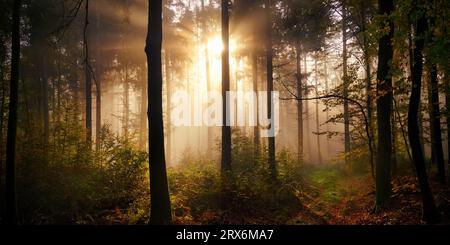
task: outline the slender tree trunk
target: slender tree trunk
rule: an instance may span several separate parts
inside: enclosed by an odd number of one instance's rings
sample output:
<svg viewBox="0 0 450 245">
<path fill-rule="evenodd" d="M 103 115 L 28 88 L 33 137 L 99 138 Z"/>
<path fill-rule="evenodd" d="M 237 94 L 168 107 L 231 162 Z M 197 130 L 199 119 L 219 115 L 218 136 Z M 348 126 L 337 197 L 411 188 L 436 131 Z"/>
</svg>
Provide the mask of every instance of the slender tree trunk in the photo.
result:
<svg viewBox="0 0 450 245">
<path fill-rule="evenodd" d="M 256 48 L 252 48 L 252 72 L 253 86 L 253 90 L 257 96 L 258 90 L 258 59 L 257 52 Z M 258 125 L 258 116 L 259 118 L 258 110 L 256 110 L 256 125 L 253 129 L 254 143 L 254 159 L 258 158 L 260 154 L 260 129 Z"/>
<path fill-rule="evenodd" d="M 349 90 L 349 84 L 347 70 L 347 21 L 346 4 L 346 0 L 342 0 L 342 31 L 343 53 L 343 97 L 348 98 L 349 93 L 348 88 Z M 350 120 L 349 113 L 349 105 L 348 100 L 344 100 L 344 144 L 346 156 L 346 163 L 348 159 L 347 155 L 350 151 L 350 137 L 349 118 Z"/>
<path fill-rule="evenodd" d="M 97 59 L 96 63 L 98 67 L 97 66 L 96 73 L 95 81 L 96 87 L 96 149 L 98 150 L 100 146 L 102 127 L 102 73 L 99 62 L 101 54 L 99 50 L 100 48 L 99 32 L 101 27 L 100 26 L 100 15 L 97 10 L 96 23 L 96 27 L 97 31 L 96 36 L 96 49 L 97 49 L 96 53 Z"/>
<path fill-rule="evenodd" d="M 329 87 L 328 74 L 327 59 L 324 59 L 324 71 L 325 89 L 325 93 L 328 94 L 329 92 Z M 328 134 L 330 131 L 328 120 L 329 120 L 329 109 L 327 103 L 326 106 L 326 114 L 325 112 L 326 120 L 326 130 Z M 327 157 L 329 157 L 330 153 L 330 141 L 328 135 L 326 138 L 326 145 L 327 153 Z"/>
<path fill-rule="evenodd" d="M 305 115 L 303 119 L 304 121 L 305 126 L 303 132 L 305 137 L 304 140 L 304 147 L 307 146 L 307 149 L 303 151 L 303 158 L 305 158 L 309 161 L 311 160 L 312 150 L 311 151 L 310 136 L 310 132 L 311 134 L 310 128 L 309 107 L 309 101 L 307 100 L 304 102 L 305 106 Z M 308 76 L 307 67 L 307 59 L 306 54 L 305 52 L 304 59 L 304 70 L 305 78 L 306 78 L 304 82 L 304 96 L 307 98 L 309 95 L 309 88 L 307 76 Z"/>
<path fill-rule="evenodd" d="M 446 180 L 445 171 L 444 155 L 442 141 L 442 137 L 440 117 L 439 98 L 438 82 L 437 73 L 437 64 L 431 64 L 429 68 L 430 68 L 431 106 L 431 113 L 430 124 L 432 125 L 431 130 L 431 135 L 432 149 L 434 149 L 435 157 L 436 162 L 438 170 L 438 179 L 441 184 L 445 184 Z"/>
<path fill-rule="evenodd" d="M 297 102 L 297 140 L 298 144 L 297 153 L 297 160 L 299 163 L 303 162 L 303 104 L 302 95 L 303 91 L 302 88 L 301 61 L 301 49 L 300 44 L 296 44 L 296 69 L 297 87 L 296 85 L 298 101 Z"/>
<path fill-rule="evenodd" d="M 391 192 L 391 181 L 392 147 L 391 122 L 391 113 L 393 96 L 392 95 L 392 78 L 389 73 L 390 67 L 388 63 L 392 61 L 393 55 L 393 49 L 391 41 L 394 31 L 394 27 L 392 21 L 389 20 L 387 26 L 383 26 L 383 28 L 389 28 L 389 33 L 381 37 L 379 41 L 377 83 L 377 90 L 379 93 L 379 97 L 377 101 L 377 114 L 378 136 L 378 141 L 376 161 L 376 206 L 383 204 L 388 199 Z M 379 15 L 390 15 L 394 9 L 394 5 L 392 0 L 379 0 Z"/>
<path fill-rule="evenodd" d="M 228 102 L 227 97 L 227 93 L 230 89 L 230 84 L 229 43 L 229 4 L 228 0 L 221 0 L 222 12 L 221 10 L 222 18 L 222 40 L 223 44 L 222 59 L 222 95 L 224 103 L 223 104 L 223 115 L 222 138 L 222 151 L 221 168 L 223 177 L 227 172 L 231 171 L 231 127 L 228 125 L 227 120 L 229 117 L 229 113 L 227 113 Z"/>
<path fill-rule="evenodd" d="M 391 110 L 391 117 L 392 133 L 392 137 L 391 135 L 392 141 L 392 149 L 391 160 L 392 164 L 391 171 L 391 175 L 396 175 L 398 171 L 397 152 L 397 143 L 396 139 L 397 131 L 396 126 L 396 116 L 392 109 Z M 397 119 L 398 120 L 400 120 L 400 118 Z"/>
<path fill-rule="evenodd" d="M 408 136 L 412 152 L 413 161 L 415 166 L 421 190 L 423 208 L 422 219 L 428 223 L 436 223 L 440 218 L 436 208 L 434 202 L 431 190 L 429 186 L 427 172 L 426 172 L 424 155 L 422 149 L 419 138 L 418 115 L 418 111 L 420 102 L 423 65 L 423 54 L 424 42 L 423 35 L 425 34 L 427 26 L 427 22 L 424 16 L 421 16 L 417 23 L 415 32 L 416 36 L 416 40 L 414 41 L 413 62 L 411 74 L 412 74 L 412 86 L 409 104 L 408 115 Z"/>
<path fill-rule="evenodd" d="M 101 138 L 102 123 L 101 119 L 102 103 L 102 94 L 101 77 L 100 72 L 97 72 L 96 81 L 96 145 L 97 149 L 99 149 Z"/>
<path fill-rule="evenodd" d="M 148 6 L 149 10 L 148 17 L 148 26 L 146 44 L 145 50 L 148 64 L 148 99 L 149 149 L 149 161 L 151 201 L 150 220 L 150 224 L 167 224 L 171 223 L 171 211 L 168 186 L 166 168 L 164 145 L 164 134 L 162 88 L 163 81 L 162 76 L 162 63 L 161 59 L 162 39 L 162 0 L 148 0 Z"/>
<path fill-rule="evenodd" d="M 365 67 L 366 77 L 366 98 L 367 116 L 369 127 L 369 133 L 373 138 L 374 134 L 373 118 L 372 99 L 372 80 L 370 60 L 371 60 L 369 43 L 368 38 L 368 34 L 366 33 L 367 29 L 366 24 L 367 26 L 367 17 L 366 13 L 367 9 L 366 3 L 365 1 L 361 1 L 362 6 L 361 7 L 362 28 L 363 34 L 364 63 Z M 372 147 L 374 150 L 375 148 L 373 145 Z"/>
<path fill-rule="evenodd" d="M 316 134 L 317 148 L 318 160 L 318 164 L 322 164 L 321 146 L 320 141 L 320 130 L 319 111 L 319 100 L 317 100 L 316 103 Z M 316 55 L 315 58 L 315 96 L 317 97 L 319 96 L 318 91 L 318 84 L 319 75 L 317 63 L 318 55 Z"/>
<path fill-rule="evenodd" d="M 85 13 L 84 36 L 84 47 L 85 57 L 84 61 L 85 71 L 85 100 L 86 112 L 85 110 L 86 116 L 85 121 L 86 133 L 86 140 L 91 143 L 92 139 L 92 86 L 90 66 L 89 55 L 89 46 L 88 42 L 89 36 L 88 37 L 89 15 L 89 0 L 86 0 L 85 9 Z"/>
<path fill-rule="evenodd" d="M 6 222 L 9 224 L 17 224 L 16 194 L 15 169 L 16 142 L 17 124 L 18 94 L 19 74 L 20 52 L 20 22 L 21 0 L 15 0 L 13 4 L 12 34 L 11 61 L 11 71 L 10 94 L 9 106 L 8 127 L 7 135 L 6 156 Z"/>
<path fill-rule="evenodd" d="M 123 126 L 124 136 L 127 137 L 129 136 L 129 119 L 130 121 L 129 114 L 130 109 L 129 96 L 129 71 L 129 66 L 127 65 L 125 65 L 125 70 L 124 89 L 124 111 Z"/>
<path fill-rule="evenodd" d="M 164 59 L 165 65 L 164 63 L 165 70 L 166 92 L 166 140 L 167 138 L 166 147 L 167 147 L 166 152 L 166 156 L 168 164 L 172 163 L 171 162 L 172 156 L 171 150 L 172 148 L 171 133 L 171 117 L 170 112 L 171 92 L 171 88 L 170 65 L 170 56 L 167 48 L 164 52 Z"/>
<path fill-rule="evenodd" d="M 265 4 L 266 18 L 267 23 L 266 24 L 266 48 L 267 70 L 267 82 L 268 104 L 268 117 L 272 118 L 273 109 L 273 100 L 272 96 L 273 86 L 273 59 L 272 36 L 271 32 L 272 28 L 271 15 L 271 0 L 266 0 Z M 277 174 L 275 154 L 275 136 L 271 136 L 273 137 L 268 137 L 268 163 L 270 171 L 271 177 L 275 181 Z M 271 122 L 270 127 L 275 128 L 274 122 L 274 118 Z"/>
</svg>

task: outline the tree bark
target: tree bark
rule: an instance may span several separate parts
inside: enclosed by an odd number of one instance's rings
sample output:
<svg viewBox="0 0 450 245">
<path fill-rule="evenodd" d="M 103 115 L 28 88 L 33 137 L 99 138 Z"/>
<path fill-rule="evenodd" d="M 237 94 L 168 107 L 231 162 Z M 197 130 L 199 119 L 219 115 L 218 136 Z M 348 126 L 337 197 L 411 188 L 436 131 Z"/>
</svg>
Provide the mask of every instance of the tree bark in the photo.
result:
<svg viewBox="0 0 450 245">
<path fill-rule="evenodd" d="M 9 224 L 17 224 L 16 192 L 15 160 L 16 152 L 17 117 L 19 73 L 20 53 L 20 20 L 21 0 L 15 0 L 13 4 L 12 32 L 11 55 L 11 70 L 10 93 L 9 107 L 8 126 L 7 136 L 6 155 L 6 222 Z"/>
<path fill-rule="evenodd" d="M 221 12 L 222 22 L 222 40 L 223 44 L 222 59 L 222 95 L 224 103 L 223 104 L 223 115 L 222 138 L 222 145 L 221 168 L 223 177 L 227 172 L 231 171 L 231 127 L 228 125 L 227 120 L 229 117 L 229 113 L 227 113 L 228 102 L 227 97 L 227 93 L 230 89 L 230 84 L 229 43 L 229 4 L 228 0 L 222 0 L 221 3 L 222 8 Z"/>
<path fill-rule="evenodd" d="M 272 96 L 273 86 L 273 57 L 272 38 L 271 29 L 272 31 L 271 18 L 271 0 L 266 0 L 265 4 L 266 18 L 266 49 L 267 69 L 267 82 L 268 104 L 268 117 L 271 118 L 273 111 L 273 100 Z M 276 179 L 277 174 L 275 154 L 275 136 L 271 137 L 268 137 L 268 163 L 272 180 Z M 274 122 L 276 120 L 272 120 L 271 125 L 272 129 L 275 127 Z"/>
<path fill-rule="evenodd" d="M 321 146 L 320 141 L 320 130 L 319 111 L 319 100 L 317 100 L 316 103 L 316 137 L 318 160 L 318 164 L 322 164 Z M 319 96 L 318 91 L 318 83 L 319 75 L 317 63 L 318 56 L 316 53 L 315 60 L 315 96 L 317 97 Z"/>
<path fill-rule="evenodd" d="M 170 65 L 170 57 L 168 49 L 164 50 L 164 60 L 166 88 L 166 138 L 167 140 L 166 145 L 167 149 L 166 150 L 166 155 L 167 161 L 170 165 L 172 157 L 172 155 L 171 151 L 172 147 L 171 134 L 171 117 L 170 113 L 171 93 L 171 88 Z"/>
<path fill-rule="evenodd" d="M 167 178 L 164 145 L 164 131 L 163 116 L 162 93 L 162 86 L 163 82 L 162 75 L 162 63 L 161 59 L 162 41 L 162 0 L 148 0 L 148 26 L 145 51 L 147 57 L 148 67 L 148 105 L 149 143 L 149 161 L 151 201 L 150 220 L 150 224 L 167 224 L 171 223 L 171 210 Z"/>
<path fill-rule="evenodd" d="M 389 62 L 391 62 L 393 57 L 393 49 L 391 41 L 394 31 L 394 27 L 392 22 L 389 18 L 387 26 L 383 26 L 380 28 L 389 28 L 389 33 L 381 37 L 379 41 L 378 58 L 377 83 L 378 98 L 377 103 L 378 147 L 377 145 L 376 167 L 376 206 L 383 204 L 388 199 L 391 192 L 391 170 L 392 146 L 391 123 L 391 113 L 393 96 L 392 95 L 392 78 L 389 71 L 390 69 Z M 394 10 L 394 5 L 392 0 L 379 0 L 379 14 L 389 16 Z"/>
<path fill-rule="evenodd" d="M 301 49 L 300 44 L 296 44 L 296 69 L 297 87 L 296 85 L 297 92 L 297 96 L 300 100 L 297 100 L 297 140 L 298 144 L 297 153 L 297 160 L 299 163 L 303 162 L 303 100 L 301 100 L 303 91 L 302 87 L 301 62 Z"/>
<path fill-rule="evenodd" d="M 414 40 L 413 61 L 411 75 L 412 73 L 412 86 L 409 104 L 408 115 L 408 136 L 412 152 L 412 156 L 420 186 L 422 197 L 422 204 L 423 208 L 422 213 L 422 219 L 428 223 L 434 223 L 438 222 L 440 218 L 434 203 L 432 193 L 428 182 L 428 178 L 425 166 L 424 154 L 420 143 L 418 121 L 418 111 L 420 102 L 423 65 L 423 54 L 424 42 L 423 35 L 425 34 L 427 26 L 427 22 L 424 16 L 421 16 L 417 23 L 415 32 L 416 36 L 416 40 Z"/>
<path fill-rule="evenodd" d="M 84 47 L 85 57 L 84 61 L 85 71 L 85 104 L 86 116 L 85 120 L 86 120 L 85 124 L 86 130 L 86 141 L 91 143 L 92 139 L 92 82 L 89 57 L 89 38 L 88 34 L 89 18 L 89 0 L 86 0 L 85 9 L 84 37 Z"/>
<path fill-rule="evenodd" d="M 256 48 L 252 48 L 252 70 L 253 90 L 257 96 L 258 93 L 258 57 Z M 256 110 L 256 125 L 253 129 L 254 142 L 254 159 L 258 158 L 260 154 L 260 129 L 258 125 L 258 119 L 259 113 L 258 115 L 258 110 Z"/>
<path fill-rule="evenodd" d="M 347 70 L 347 21 L 346 4 L 346 0 L 342 0 L 342 31 L 343 53 L 343 96 L 348 99 L 349 88 L 349 84 Z M 347 100 L 344 100 L 344 144 L 346 156 L 346 163 L 349 157 L 347 155 L 350 151 L 350 137 L 349 118 L 350 120 L 349 113 L 349 104 Z"/>
<path fill-rule="evenodd" d="M 431 132 L 431 140 L 432 148 L 434 152 L 434 159 L 436 162 L 438 170 L 438 179 L 441 184 L 445 184 L 446 180 L 445 171 L 444 155 L 442 141 L 442 137 L 440 117 L 439 98 L 438 82 L 437 73 L 437 65 L 432 63 L 429 67 L 430 77 L 430 92 L 431 100 L 430 98 L 431 106 L 431 116 L 430 120 Z"/>
</svg>

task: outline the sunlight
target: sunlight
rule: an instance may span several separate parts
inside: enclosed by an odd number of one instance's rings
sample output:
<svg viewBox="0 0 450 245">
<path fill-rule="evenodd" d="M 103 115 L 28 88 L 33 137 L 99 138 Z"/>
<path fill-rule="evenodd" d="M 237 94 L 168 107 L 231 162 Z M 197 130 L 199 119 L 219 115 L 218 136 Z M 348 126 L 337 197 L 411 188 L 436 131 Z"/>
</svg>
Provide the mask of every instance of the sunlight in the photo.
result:
<svg viewBox="0 0 450 245">
<path fill-rule="evenodd" d="M 208 40 L 208 49 L 210 53 L 211 56 L 215 57 L 220 56 L 224 48 L 224 46 L 222 40 L 220 36 L 214 36 Z"/>
</svg>

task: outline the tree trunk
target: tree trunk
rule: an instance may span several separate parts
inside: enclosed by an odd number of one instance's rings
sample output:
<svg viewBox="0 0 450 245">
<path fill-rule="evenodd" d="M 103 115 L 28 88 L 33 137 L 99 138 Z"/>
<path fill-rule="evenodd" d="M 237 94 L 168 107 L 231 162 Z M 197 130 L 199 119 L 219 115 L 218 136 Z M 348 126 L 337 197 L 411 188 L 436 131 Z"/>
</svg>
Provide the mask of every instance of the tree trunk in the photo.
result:
<svg viewBox="0 0 450 245">
<path fill-rule="evenodd" d="M 412 86 L 409 104 L 408 115 L 408 136 L 410 143 L 414 165 L 415 166 L 421 190 L 423 207 L 422 218 L 426 223 L 436 223 L 440 218 L 436 208 L 434 202 L 431 190 L 429 186 L 427 172 L 426 172 L 424 155 L 420 143 L 418 121 L 418 112 L 420 101 L 423 65 L 423 53 L 424 44 L 423 35 L 425 34 L 427 26 L 427 22 L 424 16 L 421 16 L 416 26 L 416 40 L 414 41 L 413 62 L 411 74 L 412 74 Z"/>
<path fill-rule="evenodd" d="M 15 171 L 16 140 L 17 126 L 18 93 L 19 75 L 20 51 L 20 18 L 21 0 L 15 0 L 13 6 L 12 30 L 11 65 L 10 99 L 9 104 L 8 129 L 7 134 L 6 157 L 6 177 L 5 175 L 6 183 L 6 222 L 9 224 L 16 224 L 17 222 L 16 196 Z"/>
<path fill-rule="evenodd" d="M 438 179 L 441 184 L 445 184 L 446 180 L 445 171 L 444 155 L 443 151 L 442 138 L 440 117 L 439 98 L 438 82 L 437 73 L 437 64 L 431 64 L 429 68 L 430 72 L 430 76 L 431 108 L 431 112 L 430 125 L 432 125 L 431 130 L 431 138 L 432 146 L 431 146 L 434 151 L 434 158 L 436 162 L 438 170 Z"/>
<path fill-rule="evenodd" d="M 130 121 L 129 114 L 130 109 L 129 96 L 129 86 L 130 88 L 129 79 L 129 67 L 126 63 L 125 67 L 125 71 L 124 88 L 124 118 L 122 119 L 123 121 L 123 128 L 124 136 L 127 137 L 129 136 L 129 119 Z"/>
<path fill-rule="evenodd" d="M 166 158 L 169 165 L 171 163 L 172 155 L 171 151 L 172 147 L 171 136 L 171 117 L 170 113 L 171 93 L 171 88 L 170 65 L 170 56 L 167 48 L 164 52 L 164 59 L 165 65 L 164 63 L 165 70 L 166 92 L 166 140 L 167 138 L 166 147 L 167 147 L 166 152 Z"/>
<path fill-rule="evenodd" d="M 273 100 L 272 96 L 273 86 L 273 59 L 272 36 L 271 32 L 272 28 L 271 21 L 271 0 L 266 0 L 265 4 L 266 18 L 266 42 L 267 76 L 267 82 L 268 104 L 268 117 L 272 119 L 273 108 Z M 277 175 L 276 171 L 275 146 L 275 136 L 273 135 L 272 137 L 268 137 L 268 163 L 272 180 L 275 180 Z M 275 128 L 274 122 L 275 120 L 273 119 L 270 126 L 271 128 Z"/>
<path fill-rule="evenodd" d="M 229 114 L 227 112 L 228 101 L 227 99 L 227 93 L 230 89 L 229 48 L 229 4 L 228 0 L 222 0 L 221 3 L 222 9 L 221 13 L 222 17 L 222 40 L 223 44 L 222 59 L 222 95 L 224 103 L 223 104 L 223 115 L 222 138 L 222 149 L 221 166 L 222 176 L 226 175 L 227 172 L 231 171 L 231 128 L 229 124 L 228 126 L 227 119 L 229 118 Z"/>
<path fill-rule="evenodd" d="M 166 168 L 164 145 L 164 134 L 162 88 L 163 81 L 162 76 L 162 63 L 161 59 L 162 39 L 162 0 L 148 0 L 148 6 L 149 10 L 148 15 L 148 26 L 146 44 L 145 50 L 148 64 L 148 72 L 147 76 L 148 80 L 148 105 L 149 143 L 149 161 L 151 201 L 150 220 L 150 224 L 167 224 L 171 223 L 171 211 L 168 186 Z"/>
<path fill-rule="evenodd" d="M 305 137 L 303 146 L 307 146 L 307 149 L 303 151 L 303 158 L 305 159 L 306 158 L 309 162 L 311 159 L 311 153 L 312 153 L 310 141 L 310 135 L 311 131 L 310 130 L 309 105 L 309 101 L 305 99 L 304 104 L 305 117 L 303 118 L 305 126 L 303 133 Z M 309 95 L 309 88 L 307 76 L 308 76 L 307 63 L 307 59 L 306 54 L 305 52 L 304 59 L 304 70 L 305 78 L 306 78 L 304 82 L 304 96 L 307 98 Z"/>
<path fill-rule="evenodd" d="M 89 0 L 86 0 L 85 11 L 84 35 L 84 46 L 85 58 L 84 62 L 85 70 L 85 96 L 86 116 L 85 120 L 86 120 L 85 124 L 86 130 L 86 140 L 91 143 L 92 139 L 92 83 L 89 56 L 88 32 L 89 18 Z"/>
<path fill-rule="evenodd" d="M 318 160 L 318 164 L 322 164 L 321 146 L 320 141 L 320 130 L 319 111 L 319 100 L 316 100 L 316 135 Z M 318 91 L 318 84 L 319 74 L 317 65 L 317 61 L 318 55 L 316 55 L 315 58 L 315 96 L 317 97 L 319 96 Z"/>
<path fill-rule="evenodd" d="M 102 109 L 101 104 L 102 94 L 101 77 L 100 72 L 97 72 L 96 81 L 96 145 L 97 149 L 99 149 L 101 138 L 102 123 L 101 118 L 101 113 Z"/>
<path fill-rule="evenodd" d="M 303 91 L 302 88 L 301 61 L 301 49 L 300 44 L 296 44 L 296 69 L 297 87 L 296 85 L 298 101 L 297 102 L 297 140 L 298 144 L 297 153 L 297 160 L 299 163 L 303 162 L 303 106 L 302 95 Z"/>
<path fill-rule="evenodd" d="M 397 151 L 397 144 L 396 137 L 397 133 L 396 122 L 396 116 L 392 109 L 391 110 L 391 117 L 392 133 L 391 137 L 392 141 L 391 160 L 392 165 L 391 170 L 391 174 L 392 176 L 397 174 L 398 170 Z M 397 118 L 397 120 L 400 120 L 400 118 Z"/>
<path fill-rule="evenodd" d="M 348 94 L 349 84 L 347 70 L 347 21 L 346 4 L 346 0 L 342 0 L 342 31 L 343 53 L 343 94 L 344 98 L 348 98 Z M 346 163 L 348 158 L 347 154 L 350 152 L 350 137 L 349 118 L 350 120 L 349 113 L 349 105 L 348 100 L 344 100 L 344 144 L 346 156 Z"/>
<path fill-rule="evenodd" d="M 257 52 L 256 48 L 252 48 L 252 72 L 253 86 L 253 90 L 257 96 L 258 90 L 258 59 Z M 253 129 L 254 142 L 254 159 L 258 158 L 260 154 L 260 129 L 258 125 L 258 119 L 259 113 L 258 115 L 258 110 L 256 110 L 256 125 Z"/>
<path fill-rule="evenodd" d="M 389 72 L 390 68 L 389 64 L 392 60 L 393 56 L 393 48 L 391 42 L 394 31 L 394 27 L 392 21 L 389 20 L 387 26 L 382 26 L 382 28 L 389 28 L 389 33 L 381 37 L 379 41 L 378 58 L 377 83 L 377 90 L 379 93 L 379 97 L 377 101 L 377 114 L 378 136 L 378 141 L 376 161 L 376 206 L 383 204 L 388 199 L 391 192 L 391 168 L 392 146 L 391 123 L 391 113 L 393 96 L 392 95 L 392 78 Z M 389 16 L 394 9 L 393 0 L 379 0 L 379 14 Z"/>
</svg>

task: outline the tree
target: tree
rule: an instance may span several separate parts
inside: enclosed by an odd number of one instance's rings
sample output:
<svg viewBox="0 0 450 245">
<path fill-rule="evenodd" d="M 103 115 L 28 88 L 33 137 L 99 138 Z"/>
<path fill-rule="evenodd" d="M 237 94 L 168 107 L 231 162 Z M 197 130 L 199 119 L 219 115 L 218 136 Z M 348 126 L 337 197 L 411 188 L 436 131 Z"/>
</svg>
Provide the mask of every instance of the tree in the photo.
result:
<svg viewBox="0 0 450 245">
<path fill-rule="evenodd" d="M 149 134 L 149 160 L 151 201 L 150 220 L 150 224 L 169 224 L 171 221 L 171 212 L 169 195 L 166 168 L 164 148 L 164 131 L 163 116 L 162 93 L 162 63 L 161 59 L 162 41 L 162 0 L 148 0 L 148 27 L 145 51 L 147 58 L 148 66 L 148 112 Z"/>
<path fill-rule="evenodd" d="M 273 57 L 272 36 L 271 32 L 272 28 L 271 13 L 271 0 L 266 0 L 265 4 L 266 30 L 266 64 L 267 82 L 268 104 L 268 117 L 271 118 L 273 117 L 272 112 L 273 114 L 273 100 L 272 96 L 273 86 Z M 276 171 L 275 146 L 275 135 L 269 136 L 268 141 L 268 163 L 272 180 L 275 180 L 277 175 Z M 274 122 L 276 121 L 272 119 L 270 128 L 275 128 Z"/>
<path fill-rule="evenodd" d="M 343 96 L 348 99 L 349 87 L 349 80 L 347 70 L 348 66 L 347 61 L 347 55 L 348 57 L 347 50 L 347 17 L 346 4 L 346 0 L 342 0 L 342 41 L 343 49 L 342 53 L 343 59 Z M 344 119 L 344 145 L 346 156 L 347 161 L 347 155 L 350 151 L 350 130 L 349 125 L 350 127 L 349 105 L 348 100 L 344 100 L 344 115 L 343 113 Z"/>
<path fill-rule="evenodd" d="M 229 115 L 227 112 L 227 93 L 230 89 L 229 50 L 229 4 L 228 0 L 222 0 L 221 3 L 222 11 L 221 9 L 222 17 L 222 40 L 223 44 L 222 59 L 222 95 L 224 102 L 222 107 L 223 111 L 222 142 L 222 146 L 221 167 L 222 175 L 226 175 L 227 172 L 231 171 L 231 129 L 227 122 Z"/>
<path fill-rule="evenodd" d="M 10 93 L 8 124 L 6 152 L 6 222 L 10 224 L 17 224 L 16 195 L 16 183 L 15 168 L 16 146 L 18 99 L 19 72 L 20 54 L 20 20 L 21 0 L 15 0 L 13 4 L 12 35 L 11 58 L 11 70 Z"/>
<path fill-rule="evenodd" d="M 84 56 L 85 78 L 85 94 L 86 102 L 85 100 L 86 112 L 86 120 L 85 124 L 86 128 L 86 140 L 91 143 L 92 139 L 92 77 L 89 56 L 89 36 L 88 32 L 89 20 L 89 0 L 86 0 L 85 7 L 85 16 L 83 40 L 84 46 L 84 52 L 85 58 Z"/>
<path fill-rule="evenodd" d="M 408 111 L 408 137 L 411 148 L 413 161 L 419 182 L 422 196 L 422 219 L 428 223 L 436 223 L 439 219 L 439 214 L 436 209 L 430 187 L 428 182 L 428 178 L 425 166 L 424 154 L 420 143 L 418 119 L 418 112 L 420 102 L 423 64 L 424 36 L 427 30 L 427 21 L 423 13 L 421 13 L 415 23 L 415 36 L 412 61 L 413 61 L 411 73 L 412 77 L 412 85 Z M 415 3 L 425 4 L 423 1 L 418 0 Z"/>
<path fill-rule="evenodd" d="M 383 36 L 379 40 L 378 59 L 377 82 L 377 90 L 379 94 L 377 101 L 378 142 L 376 160 L 376 206 L 383 204 L 389 197 L 391 190 L 391 162 L 392 144 L 391 125 L 392 91 L 392 78 L 390 74 L 390 62 L 392 62 L 393 54 L 393 49 L 391 41 L 393 36 L 394 30 L 393 22 L 390 19 L 390 15 L 394 9 L 394 5 L 392 0 L 379 0 L 379 14 L 388 19 L 387 24 L 381 26 L 380 29 L 388 29 L 388 33 L 383 33 Z"/>
</svg>

